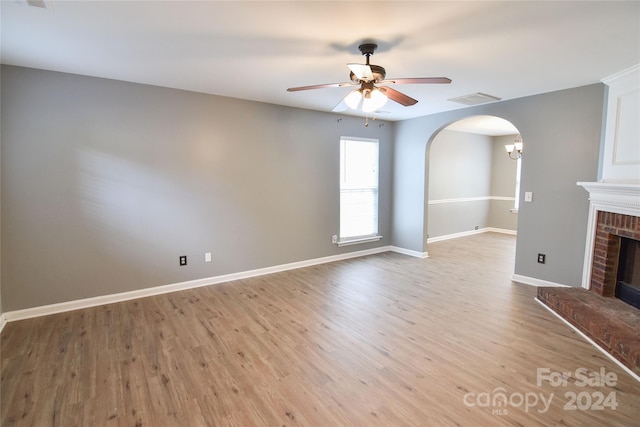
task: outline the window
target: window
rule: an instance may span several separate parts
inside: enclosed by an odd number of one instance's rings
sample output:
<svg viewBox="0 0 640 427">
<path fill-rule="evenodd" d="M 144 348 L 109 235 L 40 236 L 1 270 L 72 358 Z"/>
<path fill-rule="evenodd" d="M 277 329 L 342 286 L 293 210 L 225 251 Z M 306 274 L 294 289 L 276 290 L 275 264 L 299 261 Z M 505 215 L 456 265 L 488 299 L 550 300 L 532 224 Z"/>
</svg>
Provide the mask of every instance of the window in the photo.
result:
<svg viewBox="0 0 640 427">
<path fill-rule="evenodd" d="M 339 243 L 346 244 L 377 240 L 381 238 L 378 234 L 378 185 L 379 145 L 378 140 L 342 137 L 340 141 L 340 236 Z"/>
<path fill-rule="evenodd" d="M 517 158 L 516 173 L 515 194 L 515 196 L 514 211 L 517 212 L 519 208 L 519 195 L 520 191 L 521 169 L 521 158 Z"/>
</svg>

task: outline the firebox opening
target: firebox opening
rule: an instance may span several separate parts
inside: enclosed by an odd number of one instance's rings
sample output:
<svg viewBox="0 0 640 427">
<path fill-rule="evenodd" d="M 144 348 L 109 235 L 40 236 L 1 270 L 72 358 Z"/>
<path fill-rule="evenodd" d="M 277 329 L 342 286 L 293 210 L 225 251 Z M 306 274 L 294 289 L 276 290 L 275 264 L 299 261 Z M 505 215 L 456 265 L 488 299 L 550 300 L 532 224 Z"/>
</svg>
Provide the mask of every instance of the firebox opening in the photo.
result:
<svg viewBox="0 0 640 427">
<path fill-rule="evenodd" d="M 620 244 L 620 253 L 619 257 L 617 281 L 615 292 L 616 297 L 633 306 L 640 309 L 640 241 L 628 238 L 622 237 Z"/>
</svg>

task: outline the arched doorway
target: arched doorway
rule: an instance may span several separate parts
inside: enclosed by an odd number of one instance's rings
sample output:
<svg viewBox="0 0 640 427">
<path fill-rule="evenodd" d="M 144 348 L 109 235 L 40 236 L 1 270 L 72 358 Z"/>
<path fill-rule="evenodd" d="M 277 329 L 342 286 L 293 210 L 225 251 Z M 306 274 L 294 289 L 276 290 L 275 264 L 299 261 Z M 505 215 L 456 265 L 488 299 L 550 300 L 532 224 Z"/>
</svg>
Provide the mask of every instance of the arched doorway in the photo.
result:
<svg viewBox="0 0 640 427">
<path fill-rule="evenodd" d="M 489 231 L 516 235 L 517 230 L 517 216 L 519 185 L 520 160 L 512 160 L 505 149 L 505 145 L 513 145 L 520 132 L 511 122 L 495 116 L 472 116 L 452 123 L 438 132 L 427 148 L 427 166 L 428 172 L 427 189 L 427 243 Z"/>
</svg>

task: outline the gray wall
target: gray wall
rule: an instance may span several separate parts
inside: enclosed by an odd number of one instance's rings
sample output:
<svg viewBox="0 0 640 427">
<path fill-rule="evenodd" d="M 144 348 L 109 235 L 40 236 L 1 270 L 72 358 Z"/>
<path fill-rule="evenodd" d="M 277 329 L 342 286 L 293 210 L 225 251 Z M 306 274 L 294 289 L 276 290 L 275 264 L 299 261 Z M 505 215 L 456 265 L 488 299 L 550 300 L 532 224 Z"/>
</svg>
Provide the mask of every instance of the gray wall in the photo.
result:
<svg viewBox="0 0 640 427">
<path fill-rule="evenodd" d="M 440 237 L 490 227 L 516 231 L 517 216 L 510 212 L 515 202 L 494 199 L 490 198 L 496 196 L 513 198 L 515 193 L 515 183 L 516 163 L 507 157 L 504 147 L 504 137 L 495 137 L 443 129 L 428 147 L 428 192 L 427 235 L 431 238 Z M 471 198 L 486 198 L 483 200 L 467 200 Z M 512 144 L 515 137 L 510 137 Z"/>
<path fill-rule="evenodd" d="M 534 202 L 520 205 L 515 274 L 575 286 L 581 283 L 588 205 L 587 195 L 575 182 L 597 180 L 604 88 L 599 84 L 432 115 L 398 123 L 378 122 L 366 128 L 362 119 L 129 83 L 7 66 L 2 66 L 1 147 L 1 303 L 3 312 L 266 267 L 391 244 L 420 252 L 426 251 L 428 169 L 427 145 L 439 131 L 460 118 L 487 114 L 509 119 L 521 132 L 525 145 L 521 192 L 533 191 Z M 381 139 L 380 230 L 384 238 L 378 243 L 339 248 L 329 242 L 338 231 L 338 148 L 340 135 Z M 547 253 L 547 265 L 536 264 L 536 253 Z M 178 255 L 189 255 L 189 266 L 178 267 Z M 213 252 L 213 263 L 203 263 L 204 252 Z"/>
<path fill-rule="evenodd" d="M 365 128 L 363 119 L 110 80 L 8 66 L 2 66 L 2 305 L 8 311 L 168 284 L 361 250 L 390 244 L 392 140 L 394 124 L 380 121 Z M 380 139 L 380 231 L 384 238 L 376 243 L 339 248 L 330 242 L 339 225 L 339 139 L 341 135 Z M 188 255 L 189 266 L 178 267 L 178 256 Z M 213 253 L 213 263 L 204 263 L 204 252 Z"/>
<path fill-rule="evenodd" d="M 490 195 L 491 181 L 492 139 L 488 136 L 455 131 L 445 129 L 436 136 L 428 148 L 429 166 L 429 200 L 466 198 Z"/>
<path fill-rule="evenodd" d="M 428 169 L 426 159 L 427 146 L 439 131 L 456 120 L 475 115 L 494 115 L 510 121 L 520 132 L 526 145 L 523 158 L 515 274 L 572 286 L 580 286 L 582 271 L 588 211 L 588 198 L 586 192 L 576 185 L 576 181 L 596 181 L 597 175 L 602 123 L 604 84 L 596 84 L 587 86 L 431 115 L 397 123 L 395 128 L 394 175 L 392 244 L 412 250 L 426 251 Z M 524 191 L 533 191 L 534 202 L 525 204 L 521 202 Z M 546 253 L 548 262 L 543 265 L 537 263 L 537 253 Z"/>
</svg>

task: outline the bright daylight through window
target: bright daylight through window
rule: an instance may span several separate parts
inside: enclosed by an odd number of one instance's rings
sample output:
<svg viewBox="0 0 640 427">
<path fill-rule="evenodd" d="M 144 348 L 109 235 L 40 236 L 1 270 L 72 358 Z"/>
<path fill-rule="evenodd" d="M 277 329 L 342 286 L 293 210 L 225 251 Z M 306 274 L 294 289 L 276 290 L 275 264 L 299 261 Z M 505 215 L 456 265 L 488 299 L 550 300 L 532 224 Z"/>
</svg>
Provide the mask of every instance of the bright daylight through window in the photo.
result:
<svg viewBox="0 0 640 427">
<path fill-rule="evenodd" d="M 339 243 L 352 243 L 379 239 L 378 232 L 378 185 L 379 145 L 378 140 L 371 139 L 351 138 L 342 137 L 340 141 L 340 236 Z"/>
<path fill-rule="evenodd" d="M 522 158 L 517 158 L 516 173 L 515 195 L 515 199 L 514 210 L 517 212 L 519 208 L 519 196 L 520 192 L 521 170 L 521 164 Z"/>
</svg>

